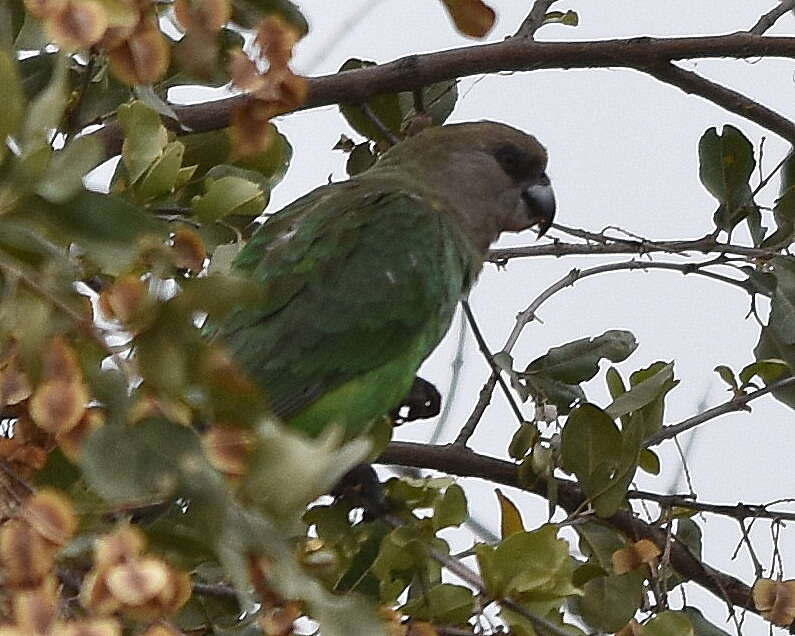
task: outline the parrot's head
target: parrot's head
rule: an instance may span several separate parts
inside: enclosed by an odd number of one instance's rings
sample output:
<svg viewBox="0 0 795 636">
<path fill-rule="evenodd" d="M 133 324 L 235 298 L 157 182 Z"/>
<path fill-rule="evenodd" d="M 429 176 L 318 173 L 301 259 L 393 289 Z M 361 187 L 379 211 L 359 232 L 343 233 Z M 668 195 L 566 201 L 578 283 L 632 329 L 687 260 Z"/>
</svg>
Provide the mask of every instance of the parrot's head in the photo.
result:
<svg viewBox="0 0 795 636">
<path fill-rule="evenodd" d="M 515 128 L 499 123 L 483 121 L 429 128 L 399 144 L 385 154 L 381 163 L 412 170 L 418 179 L 453 207 L 457 216 L 478 247 L 484 250 L 504 231 L 518 232 L 537 225 L 540 237 L 552 226 L 556 207 L 554 193 L 546 172 L 547 152 L 535 138 Z"/>
</svg>

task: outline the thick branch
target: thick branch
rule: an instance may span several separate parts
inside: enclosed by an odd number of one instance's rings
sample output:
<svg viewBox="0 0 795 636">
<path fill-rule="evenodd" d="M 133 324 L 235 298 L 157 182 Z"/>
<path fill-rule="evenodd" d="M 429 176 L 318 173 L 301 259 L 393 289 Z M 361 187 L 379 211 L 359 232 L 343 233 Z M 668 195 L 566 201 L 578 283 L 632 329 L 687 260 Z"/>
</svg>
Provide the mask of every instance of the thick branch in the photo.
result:
<svg viewBox="0 0 795 636">
<path fill-rule="evenodd" d="M 456 446 L 433 446 L 404 442 L 392 442 L 378 459 L 378 463 L 435 470 L 458 476 L 480 478 L 495 483 L 521 488 L 516 464 L 474 453 L 466 447 Z M 703 563 L 693 555 L 684 544 L 674 541 L 670 546 L 670 562 L 679 574 L 710 591 L 722 600 L 757 613 L 751 597 L 751 588 L 738 579 Z M 629 510 L 621 510 L 604 521 L 633 541 L 645 538 L 652 540 L 662 550 L 666 549 L 667 539 L 666 532 L 637 518 Z M 577 484 L 568 480 L 557 480 L 557 504 L 567 512 L 571 514 L 587 505 L 587 499 Z M 541 482 L 529 491 L 546 498 L 545 485 Z"/>
<path fill-rule="evenodd" d="M 795 144 L 795 123 L 783 116 L 738 92 L 715 83 L 693 72 L 681 68 L 673 64 L 667 63 L 659 65 L 653 65 L 640 69 L 661 81 L 678 87 L 686 93 L 698 95 L 734 114 L 754 122 Z"/>
<path fill-rule="evenodd" d="M 671 61 L 702 58 L 741 58 L 774 57 L 795 58 L 795 37 L 766 37 L 743 33 L 716 36 L 673 38 L 638 38 L 576 42 L 537 42 L 529 38 L 511 38 L 498 43 L 460 48 L 420 55 L 413 55 L 383 64 L 310 79 L 308 99 L 303 109 L 342 103 L 361 103 L 376 94 L 409 91 L 440 81 L 502 71 L 525 71 L 556 68 L 563 69 L 586 68 L 634 68 L 643 72 Z M 219 129 L 228 126 L 232 108 L 246 100 L 246 96 L 236 96 L 212 102 L 174 108 L 184 129 L 197 132 Z M 95 133 L 104 141 L 109 155 L 118 154 L 122 138 L 120 127 L 115 123 L 111 123 Z"/>
</svg>

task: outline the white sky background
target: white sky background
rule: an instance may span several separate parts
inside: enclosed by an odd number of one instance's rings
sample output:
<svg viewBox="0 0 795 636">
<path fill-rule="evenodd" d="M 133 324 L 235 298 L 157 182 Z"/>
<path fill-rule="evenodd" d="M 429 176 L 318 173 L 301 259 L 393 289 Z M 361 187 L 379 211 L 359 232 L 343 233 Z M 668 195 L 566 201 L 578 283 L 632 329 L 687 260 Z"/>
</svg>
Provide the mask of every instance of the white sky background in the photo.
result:
<svg viewBox="0 0 795 636">
<path fill-rule="evenodd" d="M 652 239 L 689 239 L 708 234 L 716 204 L 698 180 L 697 143 L 706 128 L 732 122 L 756 144 L 766 135 L 764 167 L 769 171 L 787 150 L 777 137 L 704 101 L 634 71 L 601 69 L 520 73 L 464 79 L 460 86 L 461 97 L 450 121 L 490 119 L 506 122 L 535 134 L 550 151 L 550 173 L 558 199 L 558 222 L 595 231 L 611 224 Z M 671 272 L 619 272 L 588 279 L 557 295 L 541 309 L 543 322 L 527 326 L 514 354 L 519 369 L 552 346 L 616 328 L 632 330 L 641 346 L 620 368 L 623 376 L 656 360 L 676 360 L 676 374 L 683 382 L 667 397 L 667 424 L 697 413 L 700 401 L 712 406 L 730 397 L 712 370 L 719 363 L 738 370 L 751 361 L 759 326 L 747 318 L 748 298 L 743 291 L 710 280 Z M 404 55 L 472 44 L 452 27 L 440 2 L 425 0 L 307 0 L 299 3 L 311 25 L 310 35 L 297 47 L 295 70 L 312 75 L 335 72 L 349 56 L 384 62 Z M 730 414 L 699 427 L 688 461 L 694 488 L 701 500 L 713 503 L 754 503 L 795 496 L 795 474 L 792 469 L 794 413 L 767 396 L 753 403 L 753 414 Z M 578 11 L 580 27 L 546 26 L 537 33 L 537 40 L 578 40 L 649 35 L 663 36 L 721 34 L 749 28 L 776 0 L 612 0 L 608 2 L 561 0 L 552 9 Z M 487 264 L 471 302 L 492 350 L 500 349 L 519 309 L 570 269 L 631 257 L 512 260 L 505 272 Z M 331 149 L 342 133 L 357 138 L 333 106 L 281 117 L 277 123 L 295 147 L 295 158 L 284 182 L 273 191 L 270 212 L 332 178 L 344 179 L 344 155 Z M 713 60 L 684 64 L 795 119 L 795 66 L 792 60 L 737 61 Z M 734 562 L 730 557 L 740 536 L 736 522 L 708 515 L 697 519 L 705 534 L 704 560 L 751 583 L 754 571 L 744 550 Z M 489 369 L 469 337 L 458 399 L 442 441 L 451 441 L 473 407 Z M 477 451 L 503 457 L 516 423 L 499 391 L 471 443 Z M 490 0 L 499 21 L 486 41 L 498 42 L 517 29 L 532 2 Z M 499 526 L 498 510 L 491 485 L 474 481 L 469 489 L 472 514 L 495 531 Z M 658 477 L 640 476 L 638 484 L 642 489 L 667 492 L 681 467 L 672 441 L 660 446 L 664 471 Z M 424 367 L 422 374 L 446 392 L 456 329 Z M 724 604 L 692 585 L 687 590 L 688 601 L 729 632 Z M 516 491 L 510 494 L 524 512 L 526 524 L 533 528 L 545 520 L 545 500 Z M 758 521 L 751 536 L 767 569 L 772 564 L 769 524 Z M 795 532 L 784 529 L 781 543 L 785 577 L 795 578 Z M 396 438 L 426 441 L 433 424 L 418 423 L 398 429 Z M 589 386 L 589 398 L 603 406 L 608 403 L 602 372 Z M 768 624 L 749 614 L 742 634 L 768 635 Z M 788 14 L 770 34 L 795 34 L 795 20 Z M 504 238 L 503 244 L 526 244 L 534 234 Z M 463 548 L 470 539 L 457 534 L 454 548 Z M 767 204 L 775 198 L 775 186 L 765 191 Z M 734 241 L 746 241 L 745 232 L 738 228 Z M 678 593 L 671 596 L 675 608 L 681 604 Z M 687 491 L 679 478 L 675 492 Z M 367 7 L 366 18 L 355 21 Z"/>
</svg>

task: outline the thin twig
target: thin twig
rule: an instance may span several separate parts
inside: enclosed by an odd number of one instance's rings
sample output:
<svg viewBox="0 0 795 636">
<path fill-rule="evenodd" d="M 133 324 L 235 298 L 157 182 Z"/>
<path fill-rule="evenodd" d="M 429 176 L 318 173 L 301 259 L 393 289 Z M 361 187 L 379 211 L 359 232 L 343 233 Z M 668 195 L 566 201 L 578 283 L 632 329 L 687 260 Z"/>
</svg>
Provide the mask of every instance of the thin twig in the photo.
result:
<svg viewBox="0 0 795 636">
<path fill-rule="evenodd" d="M 552 4 L 558 0 L 536 0 L 530 12 L 524 20 L 517 31 L 514 37 L 521 37 L 530 39 L 534 38 L 535 33 L 542 25 L 547 12 Z"/>
<path fill-rule="evenodd" d="M 361 103 L 359 106 L 363 113 L 373 124 L 390 145 L 394 146 L 400 142 L 400 140 L 390 128 L 384 124 L 367 103 Z"/>
<path fill-rule="evenodd" d="M 494 362 L 493 355 L 490 351 L 477 325 L 475 318 L 468 301 L 464 300 L 462 303 L 462 307 L 474 335 L 479 348 L 492 371 L 492 375 L 503 391 L 510 406 L 520 424 L 524 422 L 524 417 L 515 400 L 513 394 L 500 373 L 500 369 Z M 468 421 L 467 425 L 461 429 L 456 439 L 453 443 L 457 445 L 465 445 L 474 433 L 478 421 Z"/>
<path fill-rule="evenodd" d="M 778 254 L 778 250 L 742 246 L 716 241 L 711 235 L 700 239 L 673 241 L 626 240 L 603 236 L 601 243 L 567 243 L 559 241 L 541 245 L 533 245 L 504 248 L 497 248 L 490 250 L 487 261 L 502 264 L 511 259 L 518 258 L 550 256 L 574 256 L 664 253 L 681 254 L 690 252 L 703 253 L 732 254 L 749 258 L 772 258 Z M 583 230 L 581 233 L 599 236 Z M 592 237 L 586 240 L 593 241 Z"/>
<path fill-rule="evenodd" d="M 795 0 L 783 0 L 774 8 L 760 17 L 756 24 L 748 30 L 748 33 L 761 36 L 768 30 L 784 15 L 795 7 Z"/>
<path fill-rule="evenodd" d="M 502 351 L 509 354 L 512 350 L 525 326 L 537 318 L 538 309 L 555 294 L 573 285 L 580 280 L 593 276 L 610 272 L 626 270 L 646 270 L 655 269 L 677 271 L 683 274 L 696 274 L 739 287 L 751 295 L 754 290 L 748 281 L 739 280 L 704 270 L 700 268 L 713 263 L 691 263 L 645 262 L 632 260 L 625 262 L 606 264 L 583 270 L 573 269 L 565 276 L 551 285 L 542 292 L 517 316 L 514 326 L 503 347 Z M 464 446 L 474 431 L 491 399 L 492 393 L 501 375 L 494 370 L 481 390 L 475 407 L 460 432 L 454 444 L 460 446 Z"/>
<path fill-rule="evenodd" d="M 690 494 L 660 494 L 637 490 L 630 490 L 627 495 L 628 499 L 654 502 L 665 508 L 678 507 L 700 512 L 715 514 L 729 517 L 738 520 L 754 518 L 795 521 L 795 512 L 769 510 L 770 506 L 774 505 L 774 502 L 763 504 L 749 504 L 739 503 L 734 505 L 714 504 L 696 501 Z"/>
<path fill-rule="evenodd" d="M 746 405 L 751 401 L 775 391 L 795 384 L 795 375 L 775 381 L 761 389 L 742 395 L 734 397 L 722 404 L 702 412 L 692 417 L 686 419 L 676 424 L 665 426 L 645 442 L 645 447 L 649 448 L 715 418 L 728 413 L 744 410 Z"/>
</svg>

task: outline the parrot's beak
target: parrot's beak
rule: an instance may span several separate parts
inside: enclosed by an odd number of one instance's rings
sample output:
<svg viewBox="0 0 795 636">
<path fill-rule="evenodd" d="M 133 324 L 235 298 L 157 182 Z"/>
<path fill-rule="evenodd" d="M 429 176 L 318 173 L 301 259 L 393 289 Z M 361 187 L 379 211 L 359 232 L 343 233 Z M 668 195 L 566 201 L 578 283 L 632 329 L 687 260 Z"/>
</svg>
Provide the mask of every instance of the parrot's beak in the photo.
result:
<svg viewBox="0 0 795 636">
<path fill-rule="evenodd" d="M 538 238 L 542 237 L 552 225 L 556 210 L 556 205 L 554 191 L 550 183 L 529 185 L 522 190 L 522 198 L 528 209 L 528 213 L 532 224 L 538 226 Z"/>
</svg>

